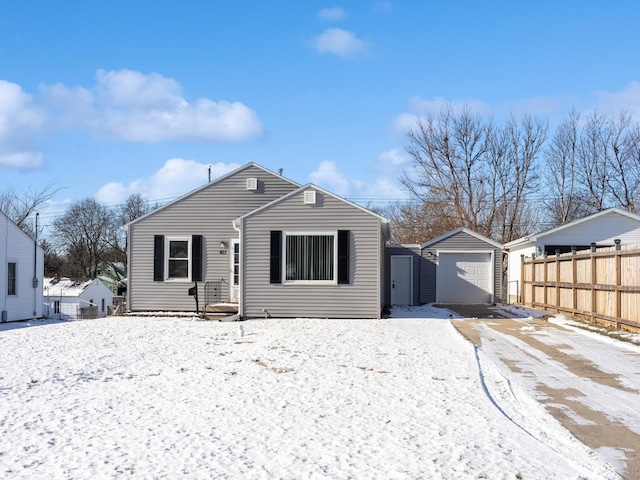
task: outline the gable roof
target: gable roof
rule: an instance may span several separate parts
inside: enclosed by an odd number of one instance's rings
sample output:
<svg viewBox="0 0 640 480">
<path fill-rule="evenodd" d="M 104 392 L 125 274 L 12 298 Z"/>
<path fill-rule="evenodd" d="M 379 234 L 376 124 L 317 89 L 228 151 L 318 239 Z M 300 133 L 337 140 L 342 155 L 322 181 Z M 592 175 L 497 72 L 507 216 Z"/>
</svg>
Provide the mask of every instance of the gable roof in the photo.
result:
<svg viewBox="0 0 640 480">
<path fill-rule="evenodd" d="M 75 281 L 65 277 L 58 280 L 51 278 L 45 278 L 43 284 L 45 297 L 79 297 L 87 288 L 93 284 L 102 284 L 105 288 L 109 288 L 99 279 L 94 279 L 82 281 Z"/>
<path fill-rule="evenodd" d="M 445 239 L 458 234 L 459 233 L 465 233 L 470 235 L 501 250 L 503 249 L 503 245 L 473 231 L 464 227 L 461 227 L 456 229 L 439 236 L 427 242 L 423 243 L 420 247 L 422 249 L 426 248 L 439 242 Z"/>
<path fill-rule="evenodd" d="M 263 167 L 253 162 L 250 162 L 209 182 L 189 192 L 170 202 L 165 204 L 158 208 L 124 225 L 126 227 L 136 223 L 147 217 L 152 215 L 181 201 L 186 198 L 196 194 L 202 190 L 209 188 L 222 181 L 237 174 L 238 173 L 251 167 L 255 167 L 263 171 L 276 177 L 281 178 L 286 181 L 297 187 L 300 185 L 298 183 Z"/>
<path fill-rule="evenodd" d="M 545 231 L 540 232 L 534 235 L 522 237 L 505 244 L 505 248 L 509 248 L 523 244 L 530 243 L 534 243 L 549 235 L 574 227 L 585 222 L 591 221 L 603 216 L 613 214 L 619 214 L 637 222 L 640 229 L 640 217 L 624 210 L 616 208 L 609 208 L 588 216 L 564 224 Z"/>
<path fill-rule="evenodd" d="M 23 230 L 10 218 L 4 212 L 0 211 L 0 216 L 4 218 L 8 229 L 9 227 L 7 226 L 11 225 L 18 231 L 27 239 L 32 242 L 35 241 L 34 238 Z M 38 246 L 38 250 L 42 250 L 42 249 L 39 244 Z"/>
<path fill-rule="evenodd" d="M 326 195 L 338 200 L 373 216 L 381 221 L 383 232 L 387 239 L 390 235 L 389 220 L 374 212 L 326 190 L 311 183 L 308 183 L 260 207 L 237 218 L 233 221 L 234 225 L 251 216 L 263 210 L 281 202 L 308 189 L 314 189 L 321 192 Z"/>
</svg>

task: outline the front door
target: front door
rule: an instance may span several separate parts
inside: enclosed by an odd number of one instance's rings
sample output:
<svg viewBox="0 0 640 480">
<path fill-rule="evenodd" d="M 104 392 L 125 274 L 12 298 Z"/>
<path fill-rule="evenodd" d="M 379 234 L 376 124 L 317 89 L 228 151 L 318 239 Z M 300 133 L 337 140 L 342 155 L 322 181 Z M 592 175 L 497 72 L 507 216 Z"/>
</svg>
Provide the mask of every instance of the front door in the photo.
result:
<svg viewBox="0 0 640 480">
<path fill-rule="evenodd" d="M 239 303 L 240 279 L 240 244 L 238 239 L 232 239 L 230 243 L 230 277 L 229 281 L 230 291 L 230 303 Z"/>
<path fill-rule="evenodd" d="M 391 281 L 391 296 L 390 300 L 392 305 L 412 305 L 412 257 L 407 255 L 392 255 L 390 267 Z"/>
</svg>

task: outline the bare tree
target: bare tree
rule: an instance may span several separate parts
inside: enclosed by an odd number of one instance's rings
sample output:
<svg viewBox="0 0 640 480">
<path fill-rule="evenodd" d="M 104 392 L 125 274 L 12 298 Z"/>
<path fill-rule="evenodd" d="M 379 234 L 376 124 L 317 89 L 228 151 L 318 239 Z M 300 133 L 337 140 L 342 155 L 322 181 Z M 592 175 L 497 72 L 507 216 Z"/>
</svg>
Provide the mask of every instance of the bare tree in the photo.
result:
<svg viewBox="0 0 640 480">
<path fill-rule="evenodd" d="M 582 198 L 579 190 L 578 173 L 578 159 L 580 114 L 574 109 L 569 112 L 568 118 L 561 123 L 557 128 L 544 154 L 549 193 L 544 196 L 543 202 L 546 206 L 549 220 L 554 225 L 559 225 L 582 217 L 590 213 Z"/>
<path fill-rule="evenodd" d="M 607 146 L 606 159 L 611 173 L 608 177 L 608 189 L 613 200 L 617 205 L 631 212 L 636 214 L 640 191 L 640 127 L 631 123 L 631 118 L 626 112 L 622 111 L 617 119 L 612 119 L 607 127 L 609 142 Z"/>
<path fill-rule="evenodd" d="M 580 182 L 582 193 L 582 197 L 590 210 L 595 211 L 600 211 L 607 208 L 607 196 L 610 172 L 607 167 L 607 146 L 609 142 L 609 134 L 606 118 L 601 114 L 594 112 L 588 116 L 580 137 L 578 148 L 579 173 L 578 178 Z"/>
<path fill-rule="evenodd" d="M 99 263 L 104 260 L 105 251 L 107 250 L 109 237 L 113 223 L 112 215 L 109 209 L 104 205 L 92 198 L 88 198 L 74 202 L 63 215 L 55 219 L 52 224 L 52 234 L 58 247 L 65 252 L 68 261 L 77 267 L 77 271 L 80 275 L 96 277 Z"/>
<path fill-rule="evenodd" d="M 494 238 L 504 243 L 521 236 L 535 217 L 528 197 L 536 189 L 538 181 L 537 162 L 546 139 L 547 123 L 525 115 L 520 122 L 511 117 L 502 129 L 494 126 L 491 121 L 483 121 L 466 108 L 457 116 L 449 106 L 436 117 L 430 116 L 418 121 L 416 127 L 406 132 L 409 142 L 406 149 L 413 161 L 413 169 L 401 178 L 401 182 L 421 208 L 406 208 L 403 213 L 413 215 L 419 211 L 438 225 L 437 230 L 467 227 L 490 238 Z"/>
<path fill-rule="evenodd" d="M 450 106 L 437 117 L 430 116 L 417 122 L 417 126 L 407 132 L 409 143 L 406 149 L 413 162 L 412 171 L 401 178 L 401 182 L 414 199 L 437 210 L 439 217 L 443 219 L 453 219 L 452 223 L 458 226 L 466 226 L 485 234 L 486 227 L 483 223 L 484 207 L 490 192 L 485 157 L 488 146 L 487 135 L 491 128 L 482 123 L 479 117 L 472 115 L 469 109 L 465 108 L 461 115 L 455 116 Z"/>
<path fill-rule="evenodd" d="M 500 236 L 502 243 L 506 243 L 520 237 L 526 233 L 528 225 L 523 222 L 524 218 L 532 222 L 535 214 L 528 197 L 539 188 L 538 161 L 547 137 L 547 123 L 526 114 L 519 123 L 512 116 L 503 130 L 507 145 L 506 165 L 502 170 L 506 172 L 503 183 L 504 196 L 501 201 L 493 207 L 504 215 L 499 221 L 498 227 L 501 227 Z"/>
<path fill-rule="evenodd" d="M 36 236 L 35 225 L 32 215 L 39 207 L 43 205 L 55 195 L 60 190 L 56 186 L 56 182 L 50 182 L 46 186 L 39 190 L 34 189 L 31 187 L 19 193 L 14 187 L 10 186 L 6 187 L 4 191 L 0 193 L 0 210 L 25 232 L 34 237 Z"/>
<path fill-rule="evenodd" d="M 124 226 L 134 220 L 150 212 L 158 207 L 157 204 L 151 205 L 145 196 L 139 194 L 132 194 L 126 199 L 125 203 L 114 208 L 113 213 L 113 221 L 109 238 L 110 254 L 108 260 L 114 262 L 118 262 L 123 264 L 126 271 L 127 261 L 127 252 L 128 244 L 127 233 Z"/>
</svg>

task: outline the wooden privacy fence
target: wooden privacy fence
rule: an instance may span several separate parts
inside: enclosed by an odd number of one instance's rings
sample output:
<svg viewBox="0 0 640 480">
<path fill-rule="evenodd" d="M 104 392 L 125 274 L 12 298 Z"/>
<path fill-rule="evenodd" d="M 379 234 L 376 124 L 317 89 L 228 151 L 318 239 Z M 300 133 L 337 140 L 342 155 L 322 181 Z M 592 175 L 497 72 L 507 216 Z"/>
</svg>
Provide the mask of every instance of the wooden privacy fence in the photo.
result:
<svg viewBox="0 0 640 480">
<path fill-rule="evenodd" d="M 621 246 L 616 240 L 616 247 L 596 248 L 593 244 L 590 250 L 552 255 L 522 259 L 521 272 L 522 285 L 521 300 L 524 305 L 560 313 L 565 313 L 612 326 L 618 329 L 637 331 L 640 327 L 640 245 Z"/>
</svg>

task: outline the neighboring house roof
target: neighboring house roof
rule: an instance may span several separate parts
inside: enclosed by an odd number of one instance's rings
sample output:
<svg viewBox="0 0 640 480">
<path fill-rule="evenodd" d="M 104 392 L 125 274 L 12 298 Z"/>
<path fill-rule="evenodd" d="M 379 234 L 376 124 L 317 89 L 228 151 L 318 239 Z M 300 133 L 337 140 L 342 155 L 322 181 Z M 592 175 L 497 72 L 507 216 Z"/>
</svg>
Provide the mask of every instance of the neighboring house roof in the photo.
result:
<svg viewBox="0 0 640 480">
<path fill-rule="evenodd" d="M 246 218 L 254 215 L 259 212 L 283 201 L 308 189 L 314 189 L 321 192 L 325 195 L 332 197 L 379 219 L 382 225 L 384 235 L 387 240 L 390 236 L 389 220 L 376 213 L 328 191 L 309 182 L 308 184 L 301 186 L 297 189 L 290 192 L 260 207 L 237 218 L 233 221 L 234 225 Z"/>
<path fill-rule="evenodd" d="M 505 244 L 505 248 L 507 249 L 522 245 L 533 244 L 550 235 L 576 226 L 585 222 L 591 221 L 606 215 L 617 214 L 627 217 L 638 222 L 640 229 L 640 217 L 629 212 L 616 208 L 610 208 L 577 220 L 572 221 L 551 229 L 529 236 L 522 237 Z"/>
<path fill-rule="evenodd" d="M 49 296 L 60 297 L 79 297 L 88 287 L 96 282 L 102 283 L 99 279 L 95 279 L 83 281 L 75 281 L 65 277 L 60 279 L 48 278 L 44 278 L 44 287 L 45 297 Z"/>
<path fill-rule="evenodd" d="M 455 235 L 459 233 L 465 233 L 470 235 L 480 240 L 493 246 L 498 249 L 502 249 L 505 247 L 503 245 L 475 232 L 464 227 L 460 227 L 460 228 L 453 230 L 422 244 L 420 247 L 423 249 L 435 244 L 445 239 Z"/>
<path fill-rule="evenodd" d="M 178 202 L 218 183 L 225 179 L 230 177 L 248 168 L 253 167 L 260 169 L 267 173 L 281 178 L 295 186 L 299 186 L 299 184 L 283 176 L 269 170 L 255 163 L 250 162 L 207 183 L 156 209 L 132 221 L 124 226 L 127 227 L 136 223 L 147 217 L 152 215 Z"/>
</svg>

